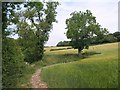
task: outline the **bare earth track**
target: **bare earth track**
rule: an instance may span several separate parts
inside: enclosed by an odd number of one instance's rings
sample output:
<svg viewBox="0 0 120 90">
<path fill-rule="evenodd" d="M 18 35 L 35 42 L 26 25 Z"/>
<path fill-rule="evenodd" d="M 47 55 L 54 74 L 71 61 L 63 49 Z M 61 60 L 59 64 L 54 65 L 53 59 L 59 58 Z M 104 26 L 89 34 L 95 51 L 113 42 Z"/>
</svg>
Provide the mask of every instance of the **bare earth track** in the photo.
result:
<svg viewBox="0 0 120 90">
<path fill-rule="evenodd" d="M 48 88 L 48 85 L 44 82 L 41 80 L 41 69 L 38 69 L 33 75 L 30 82 L 32 84 L 32 88 Z"/>
</svg>

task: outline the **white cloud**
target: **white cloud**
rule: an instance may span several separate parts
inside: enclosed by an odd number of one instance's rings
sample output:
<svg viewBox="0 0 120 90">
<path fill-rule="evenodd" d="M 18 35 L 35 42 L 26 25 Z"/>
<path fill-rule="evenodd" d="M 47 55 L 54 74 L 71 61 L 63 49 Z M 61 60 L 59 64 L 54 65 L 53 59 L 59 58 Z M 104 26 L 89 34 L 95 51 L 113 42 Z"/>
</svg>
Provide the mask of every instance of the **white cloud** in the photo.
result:
<svg viewBox="0 0 120 90">
<path fill-rule="evenodd" d="M 60 0 L 61 5 L 59 6 L 58 7 L 57 11 L 58 13 L 56 18 L 58 21 L 58 23 L 56 24 L 54 24 L 53 29 L 50 34 L 50 36 L 49 40 L 46 45 L 55 45 L 60 41 L 67 40 L 67 39 L 64 33 L 67 31 L 65 28 L 66 27 L 65 20 L 70 17 L 70 13 L 72 13 L 74 11 L 85 11 L 87 9 L 91 10 L 91 12 L 92 12 L 95 17 L 96 15 L 97 22 L 100 23 L 103 28 L 109 28 L 107 29 L 111 32 L 114 32 L 118 30 L 118 0 L 74 0 L 74 3 L 73 0 L 64 0 L 66 1 Z"/>
</svg>

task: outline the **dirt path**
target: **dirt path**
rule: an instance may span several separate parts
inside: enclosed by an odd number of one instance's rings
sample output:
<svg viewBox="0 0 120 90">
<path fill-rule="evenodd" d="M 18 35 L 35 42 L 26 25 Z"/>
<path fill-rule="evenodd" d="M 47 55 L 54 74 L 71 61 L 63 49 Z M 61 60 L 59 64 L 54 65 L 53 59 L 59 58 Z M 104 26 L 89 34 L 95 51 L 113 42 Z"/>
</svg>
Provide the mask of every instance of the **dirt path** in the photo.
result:
<svg viewBox="0 0 120 90">
<path fill-rule="evenodd" d="M 31 83 L 33 89 L 34 88 L 48 88 L 48 87 L 47 83 L 43 82 L 41 79 L 41 69 L 38 69 L 32 76 L 30 83 Z M 62 64 L 66 64 L 64 63 L 58 63 L 60 64 L 56 64 L 43 67 L 41 68 L 47 68 L 51 67 Z M 69 63 L 70 63 L 70 62 L 69 61 Z"/>
<path fill-rule="evenodd" d="M 30 82 L 32 84 L 32 88 L 48 88 L 48 85 L 44 82 L 41 80 L 41 69 L 38 69 L 33 75 Z"/>
</svg>

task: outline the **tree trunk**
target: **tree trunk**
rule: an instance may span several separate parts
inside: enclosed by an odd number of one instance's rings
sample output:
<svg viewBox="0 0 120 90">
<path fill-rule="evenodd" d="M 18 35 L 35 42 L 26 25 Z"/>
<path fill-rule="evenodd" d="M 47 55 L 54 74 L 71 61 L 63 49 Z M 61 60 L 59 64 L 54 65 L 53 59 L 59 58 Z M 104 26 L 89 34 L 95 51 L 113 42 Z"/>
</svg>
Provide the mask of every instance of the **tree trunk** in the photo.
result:
<svg viewBox="0 0 120 90">
<path fill-rule="evenodd" d="M 78 48 L 78 56 L 81 57 L 82 56 L 81 51 L 82 51 L 81 48 Z"/>
</svg>

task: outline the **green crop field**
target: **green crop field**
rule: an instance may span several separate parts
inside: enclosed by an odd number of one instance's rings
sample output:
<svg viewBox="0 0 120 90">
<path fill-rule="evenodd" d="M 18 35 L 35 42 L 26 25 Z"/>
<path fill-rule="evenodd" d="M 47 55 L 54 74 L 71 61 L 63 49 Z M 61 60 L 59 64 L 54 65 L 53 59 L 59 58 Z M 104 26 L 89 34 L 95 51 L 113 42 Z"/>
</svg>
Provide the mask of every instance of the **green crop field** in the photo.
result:
<svg viewBox="0 0 120 90">
<path fill-rule="evenodd" d="M 42 68 L 42 80 L 46 82 L 47 83 L 49 88 L 113 88 L 118 87 L 118 43 L 111 43 L 109 44 L 105 44 L 92 46 L 87 50 L 83 50 L 83 57 L 79 58 L 78 56 L 77 58 L 77 50 L 75 49 L 68 49 L 62 50 L 50 51 L 51 48 L 50 48 L 46 48 L 45 55 L 44 60 L 45 58 L 46 66 L 51 64 L 55 64 L 57 65 L 55 65 L 48 67 Z M 52 47 L 52 48 L 56 48 L 57 47 Z M 58 64 L 55 63 L 60 63 Z"/>
</svg>

